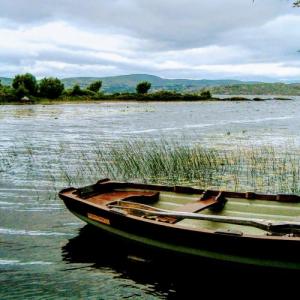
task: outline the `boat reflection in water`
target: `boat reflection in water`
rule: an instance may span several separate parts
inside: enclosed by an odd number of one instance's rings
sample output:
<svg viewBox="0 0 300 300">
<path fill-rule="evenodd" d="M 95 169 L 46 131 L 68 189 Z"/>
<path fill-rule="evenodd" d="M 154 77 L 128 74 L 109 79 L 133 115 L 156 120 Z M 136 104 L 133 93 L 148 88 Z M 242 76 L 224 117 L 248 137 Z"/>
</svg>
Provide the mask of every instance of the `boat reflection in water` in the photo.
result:
<svg viewBox="0 0 300 300">
<path fill-rule="evenodd" d="M 293 282 L 297 280 L 297 273 L 290 271 L 286 272 L 259 268 L 247 268 L 226 263 L 215 262 L 202 260 L 193 261 L 188 258 L 171 256 L 162 252 L 146 249 L 142 246 L 120 239 L 90 225 L 86 225 L 79 232 L 78 236 L 70 239 L 66 245 L 62 247 L 62 252 L 63 260 L 68 263 L 76 263 L 91 264 L 91 267 L 97 269 L 110 269 L 115 272 L 119 278 L 129 279 L 135 282 L 146 286 L 153 290 L 155 295 L 167 295 L 167 298 L 179 298 L 184 297 L 188 294 L 196 295 L 202 288 L 209 289 L 216 294 L 223 294 L 225 291 L 236 294 L 245 295 L 245 291 L 240 287 L 247 287 L 247 294 L 256 292 L 260 288 L 260 293 L 265 292 L 270 294 L 274 293 L 276 284 L 280 284 L 281 289 L 290 286 Z M 233 287 L 239 285 L 239 290 Z M 251 285 L 255 289 L 248 289 Z M 270 289 L 269 283 L 274 287 Z"/>
</svg>

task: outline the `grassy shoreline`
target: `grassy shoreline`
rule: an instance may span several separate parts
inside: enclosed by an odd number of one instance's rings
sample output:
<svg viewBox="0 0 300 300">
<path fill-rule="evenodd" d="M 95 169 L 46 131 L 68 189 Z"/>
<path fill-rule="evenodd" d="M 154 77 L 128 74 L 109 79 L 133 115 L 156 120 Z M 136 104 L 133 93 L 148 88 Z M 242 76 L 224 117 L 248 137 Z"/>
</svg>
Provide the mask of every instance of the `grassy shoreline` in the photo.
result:
<svg viewBox="0 0 300 300">
<path fill-rule="evenodd" d="M 38 98 L 34 98 L 28 101 L 0 101 L 0 105 L 22 105 L 31 104 L 29 105 L 38 104 L 42 105 L 61 104 L 75 104 L 90 103 L 113 102 L 111 103 L 120 102 L 231 102 L 262 101 L 267 101 L 271 100 L 282 101 L 293 100 L 288 98 L 250 98 L 240 97 L 232 96 L 234 97 L 222 98 L 214 97 L 205 99 L 201 98 L 197 99 L 197 98 L 193 99 L 177 98 L 169 99 L 165 98 L 161 99 L 152 99 L 146 96 L 142 97 L 130 98 L 112 97 L 108 96 L 97 98 L 82 96 L 80 97 L 63 97 L 58 99 Z"/>
</svg>

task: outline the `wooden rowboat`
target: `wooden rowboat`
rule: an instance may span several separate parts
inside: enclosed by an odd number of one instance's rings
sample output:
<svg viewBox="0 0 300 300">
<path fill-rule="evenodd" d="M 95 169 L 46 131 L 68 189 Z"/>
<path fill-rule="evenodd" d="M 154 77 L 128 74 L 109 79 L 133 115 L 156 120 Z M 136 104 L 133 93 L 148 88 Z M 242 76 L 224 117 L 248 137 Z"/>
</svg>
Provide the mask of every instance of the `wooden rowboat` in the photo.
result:
<svg viewBox="0 0 300 300">
<path fill-rule="evenodd" d="M 300 270 L 300 217 L 300 196 L 281 194 L 276 195 L 207 190 L 178 186 L 165 186 L 111 181 L 107 179 L 103 179 L 92 185 L 81 188 L 68 188 L 59 192 L 60 197 L 71 212 L 84 221 L 117 236 L 157 249 L 170 253 L 192 257 L 252 266 L 258 266 Z"/>
</svg>

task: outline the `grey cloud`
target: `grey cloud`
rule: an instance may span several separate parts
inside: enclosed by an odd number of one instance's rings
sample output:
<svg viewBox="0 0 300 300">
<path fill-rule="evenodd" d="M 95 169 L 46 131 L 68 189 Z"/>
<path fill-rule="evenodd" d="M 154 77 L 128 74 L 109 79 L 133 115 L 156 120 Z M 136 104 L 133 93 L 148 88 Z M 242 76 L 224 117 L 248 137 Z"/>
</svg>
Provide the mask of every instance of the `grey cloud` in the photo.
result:
<svg viewBox="0 0 300 300">
<path fill-rule="evenodd" d="M 114 0 L 106 1 L 88 0 L 83 3 L 81 0 L 48 0 L 43 1 L 37 0 L 17 0 L 11 1 L 1 0 L 0 5 L 0 16 L 20 24 L 56 20 L 63 20 L 81 26 L 85 26 L 94 31 L 116 31 L 144 39 L 149 39 L 156 43 L 156 47 L 163 49 L 170 48 L 182 48 L 197 47 L 218 42 L 219 37 L 225 32 L 238 28 L 257 27 L 278 16 L 293 10 L 285 1 L 275 0 L 259 0 L 254 3 L 250 0 L 228 0 L 224 1 L 214 0 L 199 1 L 195 0 L 151 0 Z"/>
<path fill-rule="evenodd" d="M 219 45 L 241 45 L 246 49 L 251 50 L 252 54 L 248 59 L 249 62 L 273 62 L 282 60 L 289 61 L 293 61 L 299 59 L 299 53 L 297 53 L 297 49 L 299 49 L 300 31 L 299 32 L 300 20 L 300 15 L 293 14 L 295 15 L 283 15 L 272 20 L 257 28 L 248 28 L 236 29 L 233 31 L 225 33 L 223 35 L 219 40 Z"/>
<path fill-rule="evenodd" d="M 90 65 L 111 65 L 111 61 L 106 59 L 99 58 L 96 54 L 89 51 L 84 52 L 80 50 L 76 52 L 76 48 L 71 51 L 70 51 L 63 49 L 54 49 L 52 50 L 48 50 L 40 51 L 38 55 L 34 58 L 40 61 L 44 61 L 63 62 L 67 64 Z"/>
<path fill-rule="evenodd" d="M 279 0 L 257 0 L 253 4 L 252 0 L 183 0 L 85 0 L 18 0 L 10 1 L 0 0 L 0 27 L 19 31 L 57 21 L 61 21 L 85 32 L 91 32 L 96 36 L 102 34 L 112 37 L 117 34 L 130 38 L 136 45 L 127 49 L 111 49 L 111 53 L 119 54 L 120 60 L 105 54 L 103 49 L 97 49 L 91 44 L 76 43 L 76 38 L 69 44 L 60 38 L 49 41 L 49 47 L 44 47 L 36 40 L 27 42 L 35 49 L 28 51 L 20 49 L 0 50 L 0 71 L 2 75 L 6 65 L 8 72 L 20 72 L 20 69 L 33 70 L 40 76 L 51 74 L 65 76 L 96 76 L 132 73 L 153 73 L 164 77 L 211 78 L 237 78 L 258 79 L 258 74 L 250 75 L 210 70 L 209 65 L 239 65 L 253 63 L 283 63 L 288 67 L 297 65 L 300 34 L 298 29 L 300 25 L 299 10 L 293 9 L 290 2 Z M 201 65 L 209 66 L 201 69 Z M 260 78 L 267 78 L 263 74 Z M 295 29 L 290 28 L 292 23 Z"/>
</svg>

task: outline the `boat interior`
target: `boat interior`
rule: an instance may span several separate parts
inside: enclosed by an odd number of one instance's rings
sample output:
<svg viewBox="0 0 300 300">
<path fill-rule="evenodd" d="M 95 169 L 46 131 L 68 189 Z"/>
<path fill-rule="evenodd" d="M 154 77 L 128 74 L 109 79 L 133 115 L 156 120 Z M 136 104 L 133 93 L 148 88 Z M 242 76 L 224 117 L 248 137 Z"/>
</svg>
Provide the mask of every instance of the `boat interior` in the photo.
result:
<svg viewBox="0 0 300 300">
<path fill-rule="evenodd" d="M 298 230 L 300 227 L 300 197 L 297 195 L 277 195 L 257 194 L 252 192 L 242 193 L 224 191 L 204 190 L 188 187 L 175 186 L 175 187 L 134 183 L 115 182 L 108 179 L 103 179 L 93 185 L 77 189 L 65 190 L 64 194 L 76 200 L 86 201 L 100 207 L 104 206 L 110 209 L 123 213 L 143 218 L 147 218 L 159 222 L 177 225 L 187 227 L 193 229 L 198 229 L 202 228 L 216 232 L 239 235 L 247 234 L 250 235 L 279 235 L 300 236 Z M 248 225 L 244 220 L 249 219 L 261 220 L 264 222 L 275 222 L 289 225 L 294 224 L 297 229 L 296 233 L 291 231 L 273 232 L 264 228 L 266 227 Z M 235 224 L 220 221 L 215 221 L 212 217 L 218 217 L 236 220 Z M 193 215 L 198 214 L 203 219 L 198 219 Z"/>
</svg>

